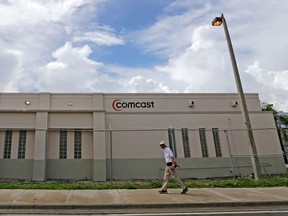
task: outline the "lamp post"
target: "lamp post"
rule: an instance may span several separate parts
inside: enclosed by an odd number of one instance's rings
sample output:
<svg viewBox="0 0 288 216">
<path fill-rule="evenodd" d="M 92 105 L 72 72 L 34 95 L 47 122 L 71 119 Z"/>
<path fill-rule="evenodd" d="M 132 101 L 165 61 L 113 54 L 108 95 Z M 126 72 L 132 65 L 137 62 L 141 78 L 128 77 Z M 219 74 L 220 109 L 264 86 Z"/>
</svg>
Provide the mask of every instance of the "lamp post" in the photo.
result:
<svg viewBox="0 0 288 216">
<path fill-rule="evenodd" d="M 245 97 L 244 95 L 240 77 L 237 66 L 236 60 L 233 49 L 225 18 L 223 14 L 222 13 L 221 17 L 216 17 L 212 22 L 212 26 L 219 26 L 223 23 L 226 38 L 229 50 L 231 60 L 235 79 L 237 87 L 238 93 L 238 95 L 240 99 L 242 111 L 243 119 L 247 129 L 248 140 L 251 151 L 251 161 L 254 174 L 254 178 L 257 180 L 262 177 L 261 176 L 261 169 L 254 138 L 250 120 L 246 103 Z"/>
</svg>

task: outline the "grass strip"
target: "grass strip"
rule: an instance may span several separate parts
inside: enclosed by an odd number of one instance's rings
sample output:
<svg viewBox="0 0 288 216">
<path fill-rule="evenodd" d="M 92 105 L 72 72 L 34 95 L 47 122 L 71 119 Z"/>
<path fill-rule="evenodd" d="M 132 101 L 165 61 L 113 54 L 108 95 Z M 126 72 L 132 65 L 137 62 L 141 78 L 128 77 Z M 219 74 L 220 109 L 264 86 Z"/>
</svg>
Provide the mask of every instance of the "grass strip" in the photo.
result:
<svg viewBox="0 0 288 216">
<path fill-rule="evenodd" d="M 81 181 L 56 181 L 51 180 L 43 182 L 34 182 L 30 180 L 14 180 L 6 181 L 2 180 L 0 183 L 0 189 L 32 189 L 59 190 L 91 190 L 124 189 L 153 189 L 161 187 L 162 181 L 160 180 L 154 180 L 116 181 L 103 182 Z M 265 187 L 288 187 L 288 172 L 287 174 L 268 176 L 266 176 L 258 180 L 253 179 L 248 177 L 230 178 L 226 178 L 206 179 L 188 179 L 184 181 L 186 185 L 190 188 L 242 188 Z M 169 188 L 180 188 L 172 179 L 168 185 Z"/>
</svg>

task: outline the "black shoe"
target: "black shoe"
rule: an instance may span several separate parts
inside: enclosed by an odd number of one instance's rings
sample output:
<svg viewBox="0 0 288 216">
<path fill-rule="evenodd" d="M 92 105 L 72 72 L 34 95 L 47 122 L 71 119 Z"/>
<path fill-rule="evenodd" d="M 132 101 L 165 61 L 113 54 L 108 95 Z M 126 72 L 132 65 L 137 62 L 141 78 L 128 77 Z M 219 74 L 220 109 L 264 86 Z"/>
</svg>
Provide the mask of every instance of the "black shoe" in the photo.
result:
<svg viewBox="0 0 288 216">
<path fill-rule="evenodd" d="M 183 194 L 187 193 L 189 189 L 186 187 L 186 188 L 182 190 L 181 194 Z"/>
<path fill-rule="evenodd" d="M 158 191 L 160 194 L 167 194 L 168 193 L 167 190 L 162 190 Z"/>
</svg>

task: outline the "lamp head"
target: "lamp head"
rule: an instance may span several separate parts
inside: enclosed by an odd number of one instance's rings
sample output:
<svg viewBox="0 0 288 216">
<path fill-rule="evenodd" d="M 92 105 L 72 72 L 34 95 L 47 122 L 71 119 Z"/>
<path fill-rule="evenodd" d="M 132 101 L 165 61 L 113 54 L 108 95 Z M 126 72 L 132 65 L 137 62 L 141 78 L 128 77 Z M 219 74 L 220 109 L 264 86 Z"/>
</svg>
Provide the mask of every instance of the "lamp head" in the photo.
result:
<svg viewBox="0 0 288 216">
<path fill-rule="evenodd" d="M 223 17 L 216 17 L 212 22 L 212 26 L 219 26 L 223 23 L 222 18 Z"/>
</svg>

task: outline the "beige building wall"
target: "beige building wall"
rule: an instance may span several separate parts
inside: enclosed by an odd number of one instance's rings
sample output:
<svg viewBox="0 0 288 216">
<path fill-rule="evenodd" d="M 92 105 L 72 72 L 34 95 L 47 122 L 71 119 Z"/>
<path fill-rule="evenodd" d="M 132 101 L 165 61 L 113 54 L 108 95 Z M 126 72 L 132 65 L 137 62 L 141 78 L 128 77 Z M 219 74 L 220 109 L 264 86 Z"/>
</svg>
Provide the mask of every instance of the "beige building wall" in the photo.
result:
<svg viewBox="0 0 288 216">
<path fill-rule="evenodd" d="M 162 178 L 164 162 L 162 152 L 159 146 L 159 141 L 164 140 L 171 145 L 175 141 L 177 160 L 183 166 L 179 170 L 179 175 L 184 178 L 195 178 L 240 175 L 249 175 L 252 171 L 250 157 L 250 149 L 248 145 L 242 116 L 237 94 L 108 94 L 98 93 L 86 94 L 18 93 L 1 93 L 0 98 L 0 178 L 27 178 L 41 181 L 48 179 L 88 179 L 96 181 L 105 181 L 109 179 L 149 179 Z M 282 153 L 272 113 L 261 111 L 260 102 L 257 94 L 245 94 L 263 174 L 272 174 L 281 173 L 286 171 Z M 26 140 L 25 159 L 18 159 L 19 141 L 19 130 L 27 130 Z M 67 130 L 67 158 L 60 158 L 60 130 Z M 4 158 L 5 146 L 5 134 L 8 129 L 13 132 L 11 147 L 10 158 Z M 205 128 L 205 135 L 209 157 L 203 157 L 199 132 L 199 128 Z M 75 131 L 81 131 L 81 158 L 75 158 Z M 221 149 L 222 157 L 217 157 L 212 129 L 217 127 Z M 187 158 L 183 143 L 182 128 L 188 128 L 189 148 L 189 155 Z M 174 132 L 173 140 L 169 139 L 169 130 Z"/>
</svg>

